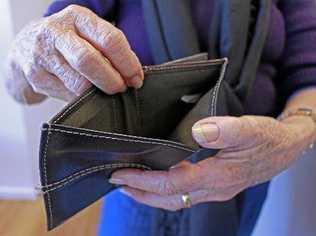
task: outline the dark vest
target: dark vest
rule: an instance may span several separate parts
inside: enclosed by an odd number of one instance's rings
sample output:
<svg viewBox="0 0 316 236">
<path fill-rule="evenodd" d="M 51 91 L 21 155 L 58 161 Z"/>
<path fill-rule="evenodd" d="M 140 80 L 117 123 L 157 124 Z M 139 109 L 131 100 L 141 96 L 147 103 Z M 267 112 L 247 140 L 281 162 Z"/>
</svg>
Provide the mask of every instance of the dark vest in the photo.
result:
<svg viewBox="0 0 316 236">
<path fill-rule="evenodd" d="M 257 72 L 267 35 L 269 25 L 271 1 L 267 0 L 254 1 L 248 0 L 221 0 L 215 2 L 213 18 L 209 32 L 209 43 L 208 52 L 211 59 L 227 57 L 229 62 L 224 81 L 220 87 L 218 107 L 216 115 L 231 115 L 238 116 L 244 113 L 243 105 L 252 88 Z M 206 203 L 197 205 L 190 209 L 186 209 L 176 213 L 172 213 L 161 210 L 155 210 L 152 215 L 153 235 L 172 235 L 172 224 L 177 224 L 179 234 L 193 236 L 200 235 L 229 236 L 238 235 L 242 236 L 251 234 L 266 194 L 267 183 L 245 191 L 230 201 L 218 203 Z M 200 52 L 197 34 L 192 21 L 189 8 L 190 0 L 143 0 L 143 10 L 152 54 L 156 64 L 196 54 Z"/>
</svg>

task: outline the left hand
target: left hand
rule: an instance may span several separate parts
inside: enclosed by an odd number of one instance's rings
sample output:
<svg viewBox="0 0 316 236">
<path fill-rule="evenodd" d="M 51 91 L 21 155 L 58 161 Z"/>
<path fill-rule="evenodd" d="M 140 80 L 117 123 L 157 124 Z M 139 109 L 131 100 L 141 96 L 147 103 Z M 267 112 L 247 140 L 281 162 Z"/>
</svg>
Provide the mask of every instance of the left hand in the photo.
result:
<svg viewBox="0 0 316 236">
<path fill-rule="evenodd" d="M 315 125 L 310 118 L 297 116 L 288 118 L 282 122 L 269 117 L 251 116 L 244 116 L 239 118 L 233 117 L 210 117 L 197 122 L 192 129 L 193 136 L 198 143 L 205 148 L 222 149 L 217 155 L 194 164 L 184 161 L 167 171 L 145 171 L 134 169 L 126 169 L 115 172 L 109 182 L 115 184 L 123 185 L 123 192 L 139 202 L 155 207 L 174 211 L 184 208 L 181 196 L 185 193 L 189 194 L 192 204 L 215 201 L 225 201 L 231 199 L 243 190 L 254 185 L 265 182 L 289 167 L 312 140 Z"/>
</svg>

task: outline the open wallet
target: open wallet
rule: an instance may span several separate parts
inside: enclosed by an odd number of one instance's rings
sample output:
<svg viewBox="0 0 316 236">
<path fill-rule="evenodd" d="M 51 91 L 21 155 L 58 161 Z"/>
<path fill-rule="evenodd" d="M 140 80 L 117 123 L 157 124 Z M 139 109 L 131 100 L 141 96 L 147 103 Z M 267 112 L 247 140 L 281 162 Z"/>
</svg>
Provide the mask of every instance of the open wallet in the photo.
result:
<svg viewBox="0 0 316 236">
<path fill-rule="evenodd" d="M 129 88 L 126 92 L 114 95 L 107 95 L 95 87 L 91 88 L 71 103 L 42 127 L 40 150 L 40 164 L 41 190 L 44 197 L 47 219 L 48 230 L 53 229 L 80 211 L 119 186 L 109 184 L 108 180 L 113 172 L 122 168 L 137 168 L 145 170 L 167 170 L 172 166 L 184 160 L 195 162 L 216 154 L 218 150 L 201 149 L 192 137 L 191 129 L 195 122 L 205 117 L 217 115 L 220 108 L 220 90 L 228 62 L 226 58 L 209 60 L 206 53 L 203 53 L 163 64 L 143 67 L 145 78 L 143 87 L 137 90 Z"/>
</svg>

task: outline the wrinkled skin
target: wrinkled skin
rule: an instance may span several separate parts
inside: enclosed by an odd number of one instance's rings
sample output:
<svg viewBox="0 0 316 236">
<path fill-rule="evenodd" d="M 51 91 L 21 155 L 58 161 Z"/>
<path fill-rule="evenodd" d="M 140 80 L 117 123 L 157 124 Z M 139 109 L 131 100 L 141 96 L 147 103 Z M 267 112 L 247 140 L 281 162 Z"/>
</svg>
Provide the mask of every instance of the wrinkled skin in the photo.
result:
<svg viewBox="0 0 316 236">
<path fill-rule="evenodd" d="M 289 167 L 311 143 L 315 142 L 315 135 L 316 125 L 310 117 L 304 116 L 292 116 L 285 119 L 281 122 L 273 118 L 257 116 L 244 116 L 239 118 L 233 117 L 210 117 L 196 123 L 192 129 L 192 134 L 196 141 L 203 147 L 221 149 L 217 155 L 206 159 L 196 164 L 185 161 L 167 171 L 146 171 L 131 169 L 119 170 L 112 175 L 110 182 L 119 185 L 123 185 L 122 192 L 142 203 L 152 206 L 173 211 L 185 208 L 181 196 L 188 192 L 192 204 L 215 201 L 225 201 L 231 199 L 244 189 L 269 180 Z M 295 109 L 304 103 L 315 108 L 316 89 L 299 94 L 286 109 Z"/>
<path fill-rule="evenodd" d="M 100 18 L 91 11 L 82 7 L 73 5 L 56 14 L 33 22 L 26 26 L 17 36 L 14 42 L 8 58 L 7 74 L 8 79 L 7 83 L 9 90 L 14 97 L 21 102 L 30 103 L 34 103 L 42 101 L 47 96 L 54 97 L 68 101 L 79 95 L 93 84 L 101 89 L 108 94 L 112 94 L 125 91 L 127 86 L 138 88 L 142 86 L 143 74 L 140 62 L 130 47 L 126 38 L 122 32 L 111 24 Z"/>
</svg>

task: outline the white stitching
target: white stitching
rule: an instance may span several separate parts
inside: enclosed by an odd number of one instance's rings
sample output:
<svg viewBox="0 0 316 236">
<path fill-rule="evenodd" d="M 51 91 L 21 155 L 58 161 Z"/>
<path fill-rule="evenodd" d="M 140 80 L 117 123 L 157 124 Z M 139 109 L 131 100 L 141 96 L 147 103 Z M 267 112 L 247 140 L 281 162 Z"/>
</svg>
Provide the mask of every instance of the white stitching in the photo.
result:
<svg viewBox="0 0 316 236">
<path fill-rule="evenodd" d="M 47 173 L 48 168 L 47 167 L 47 152 L 49 143 L 49 139 L 53 129 L 48 128 L 44 128 L 41 130 L 48 130 L 48 133 L 45 145 L 43 161 L 44 179 L 44 183 L 46 186 L 48 182 Z M 47 197 L 48 215 L 49 213 L 48 222 L 49 228 L 52 228 L 53 226 L 53 215 L 52 204 L 51 200 L 50 191 L 54 191 L 52 190 L 45 192 L 47 193 Z M 65 185 L 64 183 L 63 187 Z"/>
<path fill-rule="evenodd" d="M 186 62 L 182 64 L 177 64 L 171 65 L 165 66 L 167 65 L 159 65 L 143 66 L 143 69 L 146 75 L 147 74 L 153 72 L 168 72 L 174 70 L 176 70 L 176 72 L 180 71 L 182 69 L 193 70 L 195 69 L 194 66 L 197 67 L 202 67 L 207 66 L 218 65 L 222 64 L 222 63 L 225 58 L 221 59 L 209 60 L 204 63 L 194 62 Z"/>
<path fill-rule="evenodd" d="M 213 96 L 212 95 L 211 110 L 211 116 L 215 116 L 217 112 L 216 108 L 217 110 L 216 104 L 217 106 L 218 95 L 219 89 L 225 76 L 228 63 L 228 58 L 224 58 L 224 63 L 223 63 L 221 72 L 220 77 L 217 84 L 216 85 L 214 89 Z"/>
<path fill-rule="evenodd" d="M 48 194 L 48 193 L 58 189 L 74 181 L 90 174 L 104 170 L 110 169 L 121 168 L 140 168 L 146 170 L 151 170 L 151 168 L 145 165 L 134 163 L 116 163 L 114 164 L 107 164 L 99 166 L 97 166 L 82 170 L 59 181 L 41 187 L 43 192 L 43 194 Z"/>
<path fill-rule="evenodd" d="M 47 155 L 48 145 L 51 132 L 49 130 L 48 133 L 45 145 L 43 162 L 44 174 L 44 178 L 45 184 L 46 186 L 48 182 L 47 173 L 47 160 L 46 162 Z M 52 228 L 53 222 L 53 216 L 51 200 L 50 194 L 48 192 L 47 197 L 47 202 L 49 214 L 49 228 Z"/>
<path fill-rule="evenodd" d="M 114 128 L 116 130 L 120 129 L 119 128 L 119 126 L 117 120 L 117 113 L 116 106 L 116 102 L 114 98 L 111 98 L 112 102 L 113 112 Z"/>
<path fill-rule="evenodd" d="M 56 132 L 72 134 L 77 135 L 90 137 L 97 138 L 108 139 L 113 140 L 117 140 L 127 142 L 141 143 L 158 145 L 171 147 L 174 148 L 190 152 L 194 152 L 193 150 L 188 148 L 174 145 L 165 143 L 159 143 L 159 142 L 136 140 L 113 137 L 97 135 L 83 133 L 79 132 L 62 130 L 60 129 L 49 128 L 45 128 L 41 130 L 45 130 L 54 131 Z"/>
<path fill-rule="evenodd" d="M 139 122 L 138 123 L 139 127 L 136 127 L 140 129 L 142 126 L 142 122 L 143 124 L 141 113 L 142 113 L 141 104 L 140 105 L 141 100 L 140 100 L 138 91 L 135 88 L 134 92 L 135 98 L 135 106 L 136 110 L 137 118 Z"/>
<path fill-rule="evenodd" d="M 144 140 L 153 141 L 159 143 L 163 143 L 161 144 L 168 143 L 173 144 L 179 146 L 185 147 L 185 145 L 179 142 L 177 142 L 169 140 L 163 140 L 155 138 L 151 138 L 147 137 L 139 136 L 125 134 L 108 132 L 95 130 L 92 130 L 84 128 L 76 128 L 74 129 L 90 132 L 99 133 L 105 135 L 112 135 L 129 138 L 134 139 L 140 139 Z M 74 127 L 69 126 L 65 125 L 57 124 L 55 124 L 50 127 L 57 127 L 73 129 Z M 190 150 L 193 152 L 194 152 L 194 150 Z M 44 129 L 41 130 L 45 130 L 45 127 Z"/>
<path fill-rule="evenodd" d="M 130 167 L 146 169 L 151 170 L 151 168 L 145 165 L 134 163 L 115 163 L 111 164 L 106 164 L 92 167 L 85 169 L 84 169 L 69 176 L 59 181 L 49 184 L 42 186 L 42 188 L 48 188 L 52 187 L 61 183 L 69 180 L 79 175 L 81 175 L 94 170 L 107 169 L 122 168 L 126 168 Z"/>
<path fill-rule="evenodd" d="M 215 105 L 215 99 L 214 99 L 216 95 L 216 87 L 218 86 L 219 82 L 217 82 L 215 86 L 212 94 L 211 103 L 211 116 L 214 116 L 214 105 L 215 107 L 214 103 Z"/>
<path fill-rule="evenodd" d="M 87 98 L 88 97 L 93 94 L 93 92 L 97 91 L 96 90 L 94 87 L 91 91 L 82 97 L 77 101 L 73 104 L 67 109 L 54 121 L 53 120 L 53 124 L 57 123 L 59 121 L 69 112 L 79 103 L 83 100 Z"/>
</svg>

